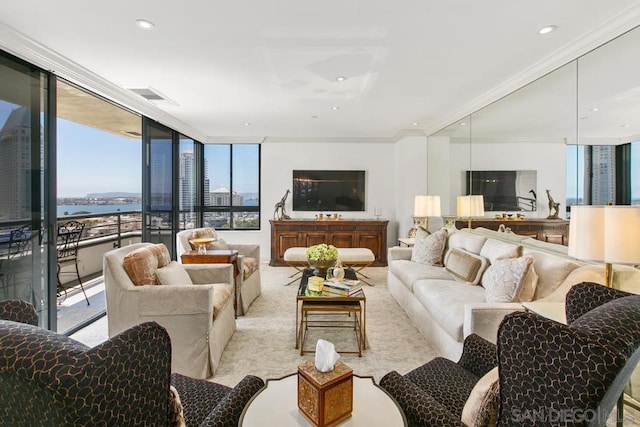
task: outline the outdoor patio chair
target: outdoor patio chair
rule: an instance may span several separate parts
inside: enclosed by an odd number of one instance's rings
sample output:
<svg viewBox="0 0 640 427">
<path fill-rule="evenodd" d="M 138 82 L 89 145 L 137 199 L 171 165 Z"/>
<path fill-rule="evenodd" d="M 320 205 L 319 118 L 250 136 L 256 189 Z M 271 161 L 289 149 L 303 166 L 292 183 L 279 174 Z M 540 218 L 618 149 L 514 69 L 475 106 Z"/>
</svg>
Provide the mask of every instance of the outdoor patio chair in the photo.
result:
<svg viewBox="0 0 640 427">
<path fill-rule="evenodd" d="M 75 273 L 77 277 L 78 283 L 86 299 L 87 305 L 91 305 L 84 288 L 78 266 L 78 258 L 79 244 L 85 225 L 86 224 L 73 220 L 58 225 L 57 240 L 57 295 L 63 302 L 67 295 L 67 291 L 71 286 L 62 283 L 60 276 L 63 274 L 73 274 L 73 272 L 67 272 L 62 270 L 65 265 L 73 264 L 75 268 Z"/>
</svg>

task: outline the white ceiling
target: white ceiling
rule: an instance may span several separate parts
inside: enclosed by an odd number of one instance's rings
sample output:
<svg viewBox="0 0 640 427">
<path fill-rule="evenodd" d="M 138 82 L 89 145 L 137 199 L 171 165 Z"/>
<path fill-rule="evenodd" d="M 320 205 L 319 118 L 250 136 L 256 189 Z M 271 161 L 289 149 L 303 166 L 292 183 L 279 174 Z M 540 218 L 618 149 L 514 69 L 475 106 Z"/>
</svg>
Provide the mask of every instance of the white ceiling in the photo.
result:
<svg viewBox="0 0 640 427">
<path fill-rule="evenodd" d="M 0 47 L 205 142 L 232 138 L 236 140 L 391 140 L 399 135 L 421 131 L 429 133 L 518 87 L 640 23 L 640 2 L 628 0 L 447 0 L 376 0 L 360 1 L 242 0 L 222 2 L 207 0 L 115 0 L 100 2 L 81 0 L 23 0 L 0 4 Z M 131 93 L 128 88 L 153 88 L 174 102 L 153 104 Z M 140 17 L 155 22 L 154 30 L 143 31 L 134 24 Z M 546 36 L 537 35 L 537 30 L 553 23 L 559 30 Z M 345 76 L 348 80 L 337 82 L 337 76 Z"/>
</svg>

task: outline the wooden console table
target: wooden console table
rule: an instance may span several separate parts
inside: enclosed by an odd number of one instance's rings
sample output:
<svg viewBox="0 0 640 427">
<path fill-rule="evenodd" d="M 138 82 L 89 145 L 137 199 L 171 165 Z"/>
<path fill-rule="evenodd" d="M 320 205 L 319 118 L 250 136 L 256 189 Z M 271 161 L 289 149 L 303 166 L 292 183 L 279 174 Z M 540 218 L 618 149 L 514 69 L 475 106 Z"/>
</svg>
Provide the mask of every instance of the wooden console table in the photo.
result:
<svg viewBox="0 0 640 427">
<path fill-rule="evenodd" d="M 322 243 L 331 244 L 339 248 L 369 248 L 373 253 L 376 259 L 370 266 L 387 266 L 387 220 L 310 220 L 270 220 L 271 228 L 271 253 L 270 266 L 289 266 L 284 260 L 284 252 L 290 247 L 307 247 Z"/>
<path fill-rule="evenodd" d="M 550 219 L 531 219 L 519 220 L 515 219 L 511 220 L 499 219 L 473 219 L 471 223 L 472 228 L 482 227 L 493 230 L 497 230 L 501 224 L 510 229 L 515 234 L 527 236 L 543 241 L 557 244 L 568 245 L 569 229 L 569 221 L 560 219 L 556 220 Z M 456 220 L 456 228 L 460 229 L 468 227 L 468 220 Z"/>
</svg>

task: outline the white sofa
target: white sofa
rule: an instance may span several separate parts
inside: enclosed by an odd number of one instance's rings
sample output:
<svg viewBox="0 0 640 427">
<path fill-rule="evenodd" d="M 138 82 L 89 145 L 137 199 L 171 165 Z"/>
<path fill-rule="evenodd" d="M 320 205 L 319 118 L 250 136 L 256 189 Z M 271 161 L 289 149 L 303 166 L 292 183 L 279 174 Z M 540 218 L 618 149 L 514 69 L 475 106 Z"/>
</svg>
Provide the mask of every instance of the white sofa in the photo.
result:
<svg viewBox="0 0 640 427">
<path fill-rule="evenodd" d="M 522 246 L 522 256 L 529 255 L 533 258 L 533 266 L 539 278 L 533 300 L 564 301 L 564 296 L 571 286 L 584 281 L 604 283 L 603 266 L 583 263 L 567 256 L 565 246 L 541 242 L 529 237 L 483 229 L 465 229 L 449 234 L 444 258 L 445 267 L 430 266 L 410 261 L 413 248 L 393 247 L 388 249 L 388 289 L 415 325 L 441 355 L 452 360 L 460 358 L 464 336 L 475 333 L 495 343 L 498 326 L 507 313 L 525 310 L 520 303 L 487 303 L 483 286 L 457 280 L 446 268 L 449 252 L 455 247 L 473 254 L 495 259 L 500 256 L 500 250 L 508 251 L 510 246 Z M 638 281 L 640 271 L 628 268 L 621 273 L 618 282 Z"/>
</svg>

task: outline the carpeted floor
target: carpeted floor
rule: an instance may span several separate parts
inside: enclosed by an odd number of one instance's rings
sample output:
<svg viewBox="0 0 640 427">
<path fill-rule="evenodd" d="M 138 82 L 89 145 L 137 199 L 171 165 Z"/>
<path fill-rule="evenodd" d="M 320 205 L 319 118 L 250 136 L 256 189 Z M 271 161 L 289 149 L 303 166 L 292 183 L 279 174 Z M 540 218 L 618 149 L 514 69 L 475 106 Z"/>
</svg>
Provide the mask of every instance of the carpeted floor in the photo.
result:
<svg viewBox="0 0 640 427">
<path fill-rule="evenodd" d="M 313 358 L 313 354 L 300 355 L 295 346 L 295 318 L 297 283 L 283 287 L 293 268 L 261 266 L 262 294 L 252 305 L 246 315 L 237 319 L 237 329 L 223 354 L 220 366 L 213 377 L 214 381 L 233 386 L 246 374 L 253 374 L 263 378 L 277 378 L 296 371 L 299 364 Z M 342 354 L 340 360 L 350 366 L 357 375 L 371 375 L 377 380 L 393 369 L 403 374 L 436 356 L 434 350 L 413 325 L 386 289 L 386 268 L 370 268 L 365 270 L 375 287 L 364 286 L 367 299 L 367 348 L 362 355 Z M 307 336 L 305 350 L 314 349 L 318 337 L 333 342 L 338 350 L 357 350 L 357 342 L 353 331 L 345 329 L 314 329 Z"/>
</svg>

